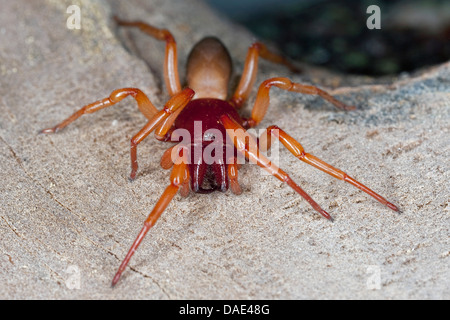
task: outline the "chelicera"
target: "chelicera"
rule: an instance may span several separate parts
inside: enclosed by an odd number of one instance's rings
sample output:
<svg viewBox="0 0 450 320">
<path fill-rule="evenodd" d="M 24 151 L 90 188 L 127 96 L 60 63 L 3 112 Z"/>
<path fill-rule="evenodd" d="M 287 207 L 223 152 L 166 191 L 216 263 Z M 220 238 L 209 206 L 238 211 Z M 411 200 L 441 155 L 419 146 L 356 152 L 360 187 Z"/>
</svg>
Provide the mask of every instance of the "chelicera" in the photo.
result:
<svg viewBox="0 0 450 320">
<path fill-rule="evenodd" d="M 156 28 L 145 23 L 122 21 L 116 17 L 116 21 L 120 26 L 136 27 L 156 39 L 165 41 L 166 47 L 164 67 L 164 79 L 170 98 L 162 109 L 158 110 L 141 90 L 134 88 L 126 88 L 115 90 L 106 98 L 87 105 L 54 127 L 42 130 L 46 134 L 54 133 L 62 129 L 81 116 L 113 105 L 131 95 L 136 101 L 139 109 L 149 121 L 131 140 L 131 180 L 135 179 L 138 167 L 137 158 L 137 147 L 153 130 L 157 140 L 177 143 L 166 150 L 161 159 L 161 166 L 165 169 L 172 168 L 169 185 L 163 193 L 146 220 L 143 227 L 132 245 L 113 279 L 112 284 L 116 284 L 131 258 L 148 231 L 152 227 L 178 191 L 185 197 L 190 192 L 206 193 L 230 189 L 235 194 L 241 194 L 241 189 L 238 182 L 239 157 L 256 164 L 289 186 L 299 194 L 319 213 L 326 218 L 332 220 L 331 216 L 324 210 L 286 173 L 269 160 L 261 151 L 265 151 L 270 147 L 272 139 L 277 139 L 297 158 L 325 172 L 338 179 L 346 181 L 367 193 L 383 204 L 395 211 L 399 210 L 395 205 L 343 172 L 306 152 L 300 143 L 277 126 L 269 126 L 259 138 L 254 138 L 246 130 L 259 124 L 266 114 L 269 104 L 269 90 L 274 86 L 284 90 L 305 94 L 318 95 L 342 110 L 352 110 L 356 107 L 346 105 L 317 87 L 295 83 L 284 77 L 275 77 L 263 81 L 259 87 L 250 118 L 244 118 L 239 115 L 238 111 L 245 103 L 255 82 L 259 57 L 285 66 L 296 72 L 295 66 L 286 59 L 270 51 L 260 42 L 253 43 L 249 48 L 241 78 L 231 98 L 227 97 L 232 65 L 229 53 L 221 41 L 213 37 L 205 38 L 195 45 L 189 56 L 187 66 L 187 87 L 182 89 L 178 73 L 176 41 L 168 30 Z M 206 159 L 205 154 L 208 149 L 214 149 L 211 153 L 213 159 Z M 197 123 L 201 125 L 200 134 L 195 132 Z M 192 137 L 186 140 L 183 134 Z"/>
</svg>

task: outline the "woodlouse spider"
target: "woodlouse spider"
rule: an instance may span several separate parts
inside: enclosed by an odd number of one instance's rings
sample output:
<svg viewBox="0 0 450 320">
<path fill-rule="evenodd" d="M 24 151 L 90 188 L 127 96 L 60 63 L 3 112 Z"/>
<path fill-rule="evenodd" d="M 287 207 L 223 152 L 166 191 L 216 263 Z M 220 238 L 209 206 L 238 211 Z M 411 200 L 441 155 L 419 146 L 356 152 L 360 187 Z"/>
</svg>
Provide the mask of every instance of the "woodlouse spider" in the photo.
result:
<svg viewBox="0 0 450 320">
<path fill-rule="evenodd" d="M 106 98 L 87 105 L 54 127 L 42 130 L 46 134 L 57 132 L 84 114 L 92 113 L 115 104 L 131 95 L 136 101 L 139 109 L 149 121 L 131 140 L 131 181 L 135 178 L 138 167 L 137 158 L 137 147 L 153 130 L 158 141 L 179 142 L 167 150 L 162 156 L 161 165 L 165 170 L 173 167 L 169 184 L 149 215 L 112 281 L 112 285 L 116 284 L 131 258 L 146 234 L 154 224 L 179 190 L 182 196 L 186 196 L 191 188 L 192 192 L 207 193 L 217 190 L 226 191 L 229 187 L 234 194 L 241 194 L 241 189 L 238 182 L 238 158 L 255 163 L 289 186 L 299 194 L 319 213 L 326 218 L 332 220 L 331 216 L 324 210 L 298 185 L 285 173 L 260 152 L 269 149 L 272 139 L 277 139 L 297 158 L 327 173 L 336 178 L 347 182 L 362 190 L 393 210 L 398 211 L 397 207 L 370 189 L 346 174 L 305 151 L 301 144 L 277 126 L 269 126 L 258 139 L 249 135 L 246 130 L 259 124 L 266 114 L 269 104 L 269 91 L 274 86 L 284 90 L 300 93 L 320 96 L 340 109 L 347 110 L 355 109 L 337 100 L 326 92 L 314 86 L 295 83 L 284 77 L 271 78 L 261 82 L 250 118 L 243 118 L 237 112 L 243 105 L 247 99 L 255 82 L 259 57 L 283 65 L 295 72 L 295 66 L 282 57 L 268 50 L 262 43 L 256 42 L 249 47 L 242 76 L 236 90 L 231 98 L 227 98 L 228 88 L 232 65 L 230 55 L 219 39 L 212 37 L 205 38 L 195 45 L 190 54 L 187 65 L 187 87 L 182 89 L 178 73 L 176 41 L 168 30 L 159 29 L 142 22 L 127 22 L 116 18 L 116 22 L 121 26 L 136 27 L 152 37 L 165 42 L 164 79 L 170 98 L 162 110 L 158 110 L 141 90 L 134 88 L 126 88 L 115 90 Z M 207 160 L 205 155 L 208 149 L 211 156 Z M 195 131 L 200 123 L 200 132 Z M 193 139 L 187 139 L 185 135 L 190 135 Z"/>
</svg>

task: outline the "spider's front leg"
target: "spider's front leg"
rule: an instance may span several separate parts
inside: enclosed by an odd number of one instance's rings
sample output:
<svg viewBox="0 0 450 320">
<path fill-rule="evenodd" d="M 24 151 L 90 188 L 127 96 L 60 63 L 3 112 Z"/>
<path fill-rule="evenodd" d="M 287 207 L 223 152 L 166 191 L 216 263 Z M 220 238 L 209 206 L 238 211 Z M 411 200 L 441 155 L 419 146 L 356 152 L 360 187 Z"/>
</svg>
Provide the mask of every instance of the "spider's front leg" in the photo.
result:
<svg viewBox="0 0 450 320">
<path fill-rule="evenodd" d="M 301 144 L 277 126 L 269 126 L 259 139 L 259 146 L 260 150 L 265 151 L 270 149 L 272 136 L 276 138 L 297 158 L 336 178 L 349 183 L 370 195 L 371 196 L 394 211 L 399 211 L 398 207 L 388 201 L 383 197 L 378 194 L 358 181 L 349 176 L 344 172 L 332 166 L 318 158 L 306 152 L 305 151 Z"/>
<path fill-rule="evenodd" d="M 185 88 L 185 89 L 171 98 L 166 104 L 163 109 L 156 114 L 131 140 L 130 155 L 131 153 L 131 164 L 132 170 L 130 176 L 130 180 L 134 180 L 135 178 L 138 167 L 137 158 L 137 145 L 145 139 L 151 132 L 157 128 L 157 137 L 163 137 L 170 129 L 180 111 L 191 101 L 195 94 L 193 90 L 189 88 Z"/>
<path fill-rule="evenodd" d="M 54 127 L 41 130 L 40 133 L 46 134 L 55 133 L 59 131 L 83 115 L 93 113 L 102 109 L 116 104 L 124 99 L 129 96 L 133 97 L 136 101 L 139 109 L 149 120 L 159 111 L 151 102 L 148 98 L 140 89 L 134 88 L 121 88 L 123 89 L 118 89 L 112 92 L 109 97 L 97 101 L 90 104 L 86 105 L 66 119 Z"/>
<path fill-rule="evenodd" d="M 180 161 L 177 161 L 174 166 L 170 178 L 171 183 L 165 190 L 151 212 L 146 219 L 142 228 L 125 257 L 112 281 L 112 286 L 116 285 L 134 253 L 149 230 L 153 227 L 156 222 L 180 188 L 183 193 L 183 186 L 187 185 L 189 181 L 189 171 L 187 167 L 187 149 L 182 147 L 178 150 L 178 156 Z"/>
<path fill-rule="evenodd" d="M 288 174 L 279 168 L 260 152 L 255 139 L 239 124 L 227 115 L 223 115 L 220 119 L 226 130 L 228 136 L 238 151 L 248 159 L 252 163 L 256 164 L 281 181 L 284 182 L 300 195 L 319 213 L 326 218 L 332 221 L 332 217 L 315 202 L 301 187 L 292 180 Z"/>
<path fill-rule="evenodd" d="M 167 133 L 176 117 L 179 113 L 180 109 L 184 108 L 193 97 L 195 93 L 192 89 L 186 88 L 174 96 L 169 100 L 161 111 L 154 106 L 143 92 L 138 89 L 132 88 L 117 89 L 107 98 L 95 102 L 85 106 L 59 124 L 54 127 L 42 130 L 41 133 L 48 134 L 55 133 L 64 128 L 84 114 L 92 113 L 115 104 L 122 100 L 128 96 L 134 97 L 138 104 L 140 110 L 149 120 L 147 124 L 131 139 L 131 145 L 130 149 L 131 157 L 131 164 L 132 170 L 129 179 L 134 180 L 138 168 L 137 159 L 137 145 L 150 134 L 153 130 L 157 129 L 157 137 L 159 138 Z"/>
</svg>

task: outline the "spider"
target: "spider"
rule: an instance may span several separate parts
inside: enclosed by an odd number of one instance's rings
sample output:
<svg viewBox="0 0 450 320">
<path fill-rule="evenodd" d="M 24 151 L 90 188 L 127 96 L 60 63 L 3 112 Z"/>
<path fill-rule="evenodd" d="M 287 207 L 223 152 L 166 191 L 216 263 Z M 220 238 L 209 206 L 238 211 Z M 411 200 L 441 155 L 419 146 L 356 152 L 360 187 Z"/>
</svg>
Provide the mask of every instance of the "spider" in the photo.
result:
<svg viewBox="0 0 450 320">
<path fill-rule="evenodd" d="M 266 151 L 270 148 L 272 139 L 277 139 L 297 158 L 339 179 L 354 185 L 394 211 L 400 211 L 397 207 L 378 194 L 333 166 L 306 152 L 300 143 L 277 126 L 269 126 L 258 139 L 249 134 L 246 130 L 259 124 L 266 114 L 269 104 L 269 91 L 274 86 L 283 90 L 312 95 L 318 95 L 340 109 L 351 110 L 356 108 L 342 103 L 326 92 L 314 86 L 295 83 L 284 77 L 275 77 L 263 81 L 259 87 L 250 118 L 241 117 L 238 112 L 248 98 L 255 81 L 259 57 L 275 63 L 281 64 L 296 72 L 297 68 L 285 58 L 272 52 L 263 43 L 255 42 L 249 47 L 242 75 L 233 95 L 227 99 L 228 87 L 232 65 L 228 51 L 219 39 L 212 37 L 204 38 L 193 47 L 187 62 L 187 87 L 182 88 L 178 73 L 176 41 L 168 30 L 157 28 L 140 21 L 126 21 L 113 17 L 119 26 L 138 28 L 145 33 L 165 43 L 164 79 L 170 98 L 162 109 L 158 110 L 141 90 L 134 88 L 124 88 L 113 91 L 108 97 L 85 106 L 55 126 L 40 131 L 45 134 L 56 133 L 84 114 L 88 114 L 113 105 L 130 96 L 136 100 L 138 108 L 148 120 L 147 124 L 130 140 L 131 168 L 130 180 L 134 180 L 138 169 L 137 156 L 137 147 L 153 130 L 157 140 L 167 142 L 179 142 L 166 150 L 161 159 L 161 166 L 165 169 L 172 168 L 169 185 L 158 200 L 120 266 L 112 281 L 112 286 L 116 285 L 131 258 L 147 233 L 152 227 L 178 191 L 183 196 L 187 196 L 189 192 L 206 193 L 231 190 L 236 196 L 242 192 L 238 180 L 239 158 L 256 164 L 289 186 L 301 196 L 319 213 L 327 219 L 332 220 L 331 216 L 324 210 L 285 172 L 268 159 L 261 151 Z"/>
</svg>

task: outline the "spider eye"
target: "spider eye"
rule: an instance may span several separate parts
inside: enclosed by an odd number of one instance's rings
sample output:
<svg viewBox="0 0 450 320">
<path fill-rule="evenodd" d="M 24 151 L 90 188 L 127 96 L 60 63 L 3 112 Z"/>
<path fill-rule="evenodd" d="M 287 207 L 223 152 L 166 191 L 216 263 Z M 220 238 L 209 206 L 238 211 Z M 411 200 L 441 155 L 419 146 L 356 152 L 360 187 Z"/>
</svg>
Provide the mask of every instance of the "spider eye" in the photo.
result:
<svg viewBox="0 0 450 320">
<path fill-rule="evenodd" d="M 214 134 L 210 132 L 206 132 L 203 137 L 203 140 L 206 141 L 213 141 L 215 140 L 215 136 Z"/>
</svg>

